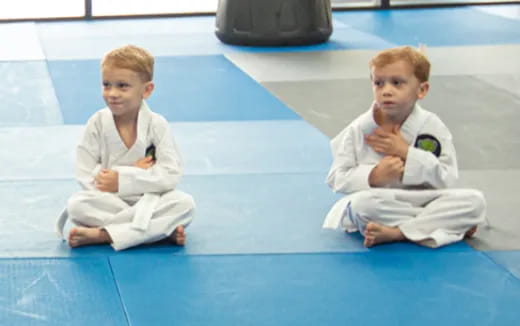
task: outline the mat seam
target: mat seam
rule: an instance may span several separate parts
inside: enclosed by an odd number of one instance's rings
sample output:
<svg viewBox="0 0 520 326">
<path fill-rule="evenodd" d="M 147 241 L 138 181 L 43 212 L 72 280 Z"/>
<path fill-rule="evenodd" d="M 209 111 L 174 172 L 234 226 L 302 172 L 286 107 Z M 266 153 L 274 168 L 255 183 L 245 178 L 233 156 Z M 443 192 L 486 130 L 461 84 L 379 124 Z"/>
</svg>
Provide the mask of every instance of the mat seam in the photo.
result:
<svg viewBox="0 0 520 326">
<path fill-rule="evenodd" d="M 124 303 L 121 293 L 119 285 L 116 279 L 114 270 L 112 265 L 111 262 L 110 256 L 106 257 L 110 270 L 114 284 L 116 288 L 117 294 L 119 298 L 124 315 L 127 322 L 127 325 L 131 326 L 131 324 L 126 306 Z"/>
</svg>

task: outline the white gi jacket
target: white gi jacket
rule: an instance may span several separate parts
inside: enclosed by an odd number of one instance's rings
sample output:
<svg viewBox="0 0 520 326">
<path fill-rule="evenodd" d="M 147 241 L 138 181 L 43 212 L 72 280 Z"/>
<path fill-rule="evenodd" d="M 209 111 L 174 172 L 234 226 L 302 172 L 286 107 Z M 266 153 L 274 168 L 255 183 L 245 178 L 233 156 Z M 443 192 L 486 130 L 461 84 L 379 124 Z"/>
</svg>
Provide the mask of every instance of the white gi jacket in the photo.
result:
<svg viewBox="0 0 520 326">
<path fill-rule="evenodd" d="M 403 177 L 401 183 L 392 188 L 411 189 L 438 189 L 452 187 L 458 177 L 458 170 L 455 150 L 452 140 L 452 135 L 442 121 L 435 114 L 425 110 L 416 104 L 414 108 L 400 129 L 402 136 L 410 146 L 408 152 Z M 347 219 L 342 220 L 349 201 L 348 195 L 358 191 L 370 189 L 369 178 L 371 171 L 384 156 L 376 152 L 365 143 L 365 135 L 371 134 L 378 126 L 375 121 L 372 107 L 353 121 L 330 142 L 333 156 L 333 163 L 327 176 L 326 181 L 333 191 L 348 194 L 335 204 L 328 214 L 322 227 L 329 228 L 345 228 L 348 232 L 357 230 L 352 222 Z M 432 153 L 422 149 L 416 148 L 416 142 L 423 137 L 432 138 L 438 141 L 440 153 L 439 157 Z"/>
<path fill-rule="evenodd" d="M 168 122 L 161 116 L 151 111 L 144 100 L 138 112 L 137 131 L 137 139 L 133 146 L 128 149 L 121 139 L 116 127 L 110 108 L 105 108 L 95 113 L 87 122 L 82 139 L 78 147 L 76 165 L 76 176 L 83 190 L 95 190 L 94 179 L 102 168 L 116 170 L 119 175 L 118 196 L 125 201 L 136 202 L 136 211 L 133 222 L 133 227 L 140 230 L 146 230 L 150 221 L 153 210 L 159 199 L 160 194 L 173 190 L 178 183 L 182 174 L 180 155 L 171 136 Z M 150 168 L 145 170 L 134 166 L 135 162 L 145 157 L 145 153 L 151 144 L 155 146 L 156 163 Z M 57 232 L 63 238 L 63 229 L 68 217 L 67 210 L 64 210 L 57 222 Z"/>
</svg>

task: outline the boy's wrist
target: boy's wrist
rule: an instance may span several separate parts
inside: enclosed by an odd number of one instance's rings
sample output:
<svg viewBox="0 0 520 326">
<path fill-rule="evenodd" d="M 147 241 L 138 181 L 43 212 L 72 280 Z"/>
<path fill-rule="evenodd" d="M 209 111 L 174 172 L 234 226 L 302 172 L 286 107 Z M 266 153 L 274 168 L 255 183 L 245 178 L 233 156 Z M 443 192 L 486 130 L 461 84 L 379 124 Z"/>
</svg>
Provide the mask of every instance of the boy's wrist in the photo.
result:
<svg viewBox="0 0 520 326">
<path fill-rule="evenodd" d="M 377 187 L 379 186 L 378 173 L 378 166 L 375 166 L 371 171 L 368 178 L 368 182 L 370 187 Z"/>
<path fill-rule="evenodd" d="M 398 152 L 398 157 L 400 157 L 403 161 L 407 161 L 406 160 L 408 153 L 409 146 L 403 146 Z"/>
</svg>

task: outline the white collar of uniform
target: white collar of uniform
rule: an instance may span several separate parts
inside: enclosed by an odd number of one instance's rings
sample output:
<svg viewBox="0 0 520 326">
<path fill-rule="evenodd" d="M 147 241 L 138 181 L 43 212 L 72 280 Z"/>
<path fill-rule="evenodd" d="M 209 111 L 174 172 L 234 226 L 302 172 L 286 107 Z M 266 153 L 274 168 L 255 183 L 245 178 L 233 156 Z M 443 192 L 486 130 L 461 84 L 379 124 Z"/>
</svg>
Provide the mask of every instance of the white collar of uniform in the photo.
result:
<svg viewBox="0 0 520 326">
<path fill-rule="evenodd" d="M 410 142 L 414 140 L 417 134 L 422 127 L 426 118 L 425 110 L 417 103 L 416 103 L 410 114 L 404 122 L 400 129 L 401 133 L 405 139 L 410 141 Z"/>
<path fill-rule="evenodd" d="M 119 153 L 128 151 L 117 130 L 112 113 L 108 107 L 103 110 L 102 121 L 103 128 L 108 145 L 113 150 Z M 131 149 L 138 147 L 143 147 L 142 153 L 144 153 L 146 146 L 146 139 L 148 131 L 149 123 L 152 117 L 151 111 L 145 101 L 143 100 L 139 109 L 137 121 L 137 137 L 135 142 Z"/>
<path fill-rule="evenodd" d="M 138 126 L 136 143 L 138 142 L 142 143 L 142 146 L 146 146 L 146 140 L 148 132 L 148 129 L 150 125 L 150 121 L 152 118 L 152 112 L 146 102 L 143 99 L 141 106 L 139 110 L 137 125 Z"/>
</svg>

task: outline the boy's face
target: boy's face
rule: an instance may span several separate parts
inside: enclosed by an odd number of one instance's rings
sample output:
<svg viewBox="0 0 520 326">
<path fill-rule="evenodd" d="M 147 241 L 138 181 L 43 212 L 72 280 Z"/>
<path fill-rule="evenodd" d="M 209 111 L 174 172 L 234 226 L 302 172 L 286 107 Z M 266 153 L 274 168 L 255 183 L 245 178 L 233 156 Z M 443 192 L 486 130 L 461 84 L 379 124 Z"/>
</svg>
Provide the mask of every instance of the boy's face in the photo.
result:
<svg viewBox="0 0 520 326">
<path fill-rule="evenodd" d="M 133 116 L 139 109 L 143 100 L 150 96 L 154 86 L 152 82 L 143 82 L 138 73 L 128 69 L 112 67 L 104 67 L 102 70 L 102 95 L 107 105 L 110 109 L 115 117 Z"/>
<path fill-rule="evenodd" d="M 422 98 L 426 95 L 429 88 L 428 82 L 420 82 L 414 74 L 412 66 L 406 62 L 402 60 L 380 67 L 371 67 L 372 90 L 375 102 L 385 117 L 395 121 L 403 122 L 412 110 L 417 100 Z"/>
</svg>

